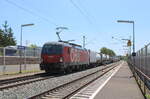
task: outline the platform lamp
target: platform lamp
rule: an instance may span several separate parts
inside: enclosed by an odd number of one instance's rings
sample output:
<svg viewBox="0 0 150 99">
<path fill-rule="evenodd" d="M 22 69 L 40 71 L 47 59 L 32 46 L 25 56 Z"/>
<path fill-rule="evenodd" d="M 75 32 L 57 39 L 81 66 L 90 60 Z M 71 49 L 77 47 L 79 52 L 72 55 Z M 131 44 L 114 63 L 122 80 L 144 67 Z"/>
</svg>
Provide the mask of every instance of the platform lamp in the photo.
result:
<svg viewBox="0 0 150 99">
<path fill-rule="evenodd" d="M 118 23 L 129 23 L 133 25 L 133 49 L 132 56 L 136 56 L 135 49 L 135 31 L 134 30 L 135 26 L 134 28 L 135 22 L 134 21 L 124 20 L 117 20 Z"/>
<path fill-rule="evenodd" d="M 135 22 L 134 21 L 124 20 L 117 20 L 118 23 L 129 23 L 133 25 L 133 50 L 132 54 L 133 58 L 133 62 L 132 67 L 133 75 L 135 78 L 135 55 L 136 57 L 135 48 L 135 31 L 134 30 L 135 26 L 134 28 Z"/>
<path fill-rule="evenodd" d="M 23 27 L 33 26 L 35 24 L 31 23 L 29 24 L 23 24 L 22 23 L 21 28 L 20 41 L 20 45 L 22 48 L 22 31 Z M 20 48 L 20 69 L 19 73 L 21 73 L 22 72 L 21 65 L 22 52 Z"/>
</svg>

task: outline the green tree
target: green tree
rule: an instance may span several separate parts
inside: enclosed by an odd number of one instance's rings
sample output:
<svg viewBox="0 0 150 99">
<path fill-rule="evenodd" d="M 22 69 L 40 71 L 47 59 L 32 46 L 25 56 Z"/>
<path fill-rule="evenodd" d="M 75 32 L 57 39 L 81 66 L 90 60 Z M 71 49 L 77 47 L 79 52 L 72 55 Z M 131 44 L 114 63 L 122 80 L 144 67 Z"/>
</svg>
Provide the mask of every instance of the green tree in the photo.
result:
<svg viewBox="0 0 150 99">
<path fill-rule="evenodd" d="M 7 21 L 5 21 L 3 25 L 2 23 L 2 25 L 4 29 L 3 28 L 4 33 L 7 33 L 8 29 L 9 26 Z"/>
<path fill-rule="evenodd" d="M 9 28 L 8 29 L 8 40 L 11 46 L 12 45 L 16 45 L 16 41 L 14 37 L 13 36 L 13 32 L 11 27 Z"/>
<path fill-rule="evenodd" d="M 104 47 L 100 49 L 100 52 L 103 54 L 108 55 L 108 51 L 106 47 Z"/>
<path fill-rule="evenodd" d="M 2 47 L 3 43 L 3 32 L 0 28 L 0 47 Z"/>
<path fill-rule="evenodd" d="M 100 49 L 100 52 L 103 54 L 111 56 L 115 56 L 116 55 L 114 51 L 105 47 L 104 47 Z"/>
<path fill-rule="evenodd" d="M 115 56 L 116 55 L 114 51 L 109 49 L 108 50 L 108 55 L 111 56 Z"/>
<path fill-rule="evenodd" d="M 28 47 L 33 48 L 37 48 L 37 45 L 36 44 L 32 44 Z"/>
<path fill-rule="evenodd" d="M 0 29 L 0 47 L 12 46 L 16 45 L 16 41 L 14 37 L 13 36 L 13 32 L 11 26 L 10 28 L 7 22 L 7 21 L 5 21 L 3 25 L 2 23 L 2 27 L 4 28 Z"/>
</svg>

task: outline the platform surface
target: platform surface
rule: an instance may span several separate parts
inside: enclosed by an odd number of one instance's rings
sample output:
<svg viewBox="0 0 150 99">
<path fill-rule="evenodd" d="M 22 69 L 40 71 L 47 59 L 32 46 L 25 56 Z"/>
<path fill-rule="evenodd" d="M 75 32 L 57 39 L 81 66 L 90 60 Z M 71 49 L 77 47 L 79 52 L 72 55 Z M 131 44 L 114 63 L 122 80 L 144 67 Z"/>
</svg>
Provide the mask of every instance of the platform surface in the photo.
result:
<svg viewBox="0 0 150 99">
<path fill-rule="evenodd" d="M 94 98 L 95 99 L 144 99 L 144 97 L 141 92 L 140 89 L 137 84 L 132 74 L 132 73 L 129 68 L 127 64 L 128 63 L 124 63 L 118 71 L 107 83 L 99 92 Z"/>
</svg>

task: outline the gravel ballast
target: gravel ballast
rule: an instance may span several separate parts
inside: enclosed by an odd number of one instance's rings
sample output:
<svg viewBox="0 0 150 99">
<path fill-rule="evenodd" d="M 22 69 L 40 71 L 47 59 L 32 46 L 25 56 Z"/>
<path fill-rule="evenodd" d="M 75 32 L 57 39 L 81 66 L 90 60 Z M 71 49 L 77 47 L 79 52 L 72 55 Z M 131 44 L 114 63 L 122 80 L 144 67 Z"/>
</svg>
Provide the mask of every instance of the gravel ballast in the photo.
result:
<svg viewBox="0 0 150 99">
<path fill-rule="evenodd" d="M 32 96 L 36 95 L 49 90 L 54 88 L 58 86 L 66 83 L 76 79 L 80 78 L 84 76 L 92 73 L 103 68 L 105 66 L 102 66 L 94 68 L 79 72 L 66 75 L 61 76 L 48 79 L 32 83 L 25 85 L 20 86 L 13 88 L 8 89 L 6 90 L 0 91 L 0 99 L 21 99 L 28 98 Z M 109 65 L 111 65 L 110 63 Z"/>
</svg>

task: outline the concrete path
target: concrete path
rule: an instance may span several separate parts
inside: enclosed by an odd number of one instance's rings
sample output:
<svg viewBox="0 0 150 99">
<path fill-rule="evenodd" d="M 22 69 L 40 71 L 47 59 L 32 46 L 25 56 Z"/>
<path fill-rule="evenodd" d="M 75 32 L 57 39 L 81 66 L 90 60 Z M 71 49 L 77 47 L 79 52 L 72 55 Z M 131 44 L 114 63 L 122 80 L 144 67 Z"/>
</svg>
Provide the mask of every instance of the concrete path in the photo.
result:
<svg viewBox="0 0 150 99">
<path fill-rule="evenodd" d="M 135 80 L 132 76 L 132 74 L 127 64 L 128 63 L 124 63 L 119 70 L 108 82 L 99 92 L 95 97 L 94 99 L 144 99 L 144 98 Z"/>
</svg>

